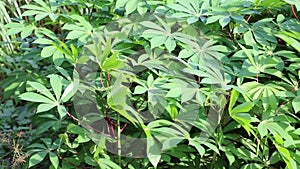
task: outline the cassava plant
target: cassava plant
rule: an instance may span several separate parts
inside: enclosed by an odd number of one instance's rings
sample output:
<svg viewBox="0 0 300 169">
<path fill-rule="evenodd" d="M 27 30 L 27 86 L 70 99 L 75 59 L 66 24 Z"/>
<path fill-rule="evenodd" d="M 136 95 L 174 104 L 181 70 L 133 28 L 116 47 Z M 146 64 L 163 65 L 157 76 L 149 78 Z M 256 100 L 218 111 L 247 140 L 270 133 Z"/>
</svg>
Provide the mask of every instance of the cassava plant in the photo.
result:
<svg viewBox="0 0 300 169">
<path fill-rule="evenodd" d="M 300 167 L 300 131 L 299 127 L 300 97 L 299 83 L 300 79 L 300 21 L 298 17 L 300 9 L 300 1 L 284 0 L 121 0 L 114 1 L 71 0 L 35 0 L 22 2 L 15 1 L 15 7 L 0 18 L 0 38 L 4 41 L 0 45 L 1 83 L 1 106 L 11 102 L 15 109 L 26 108 L 26 117 L 29 121 L 20 125 L 26 125 L 26 136 L 21 138 L 28 141 L 22 150 L 25 162 L 22 168 L 53 168 L 57 169 L 90 168 L 221 168 L 269 168 L 296 169 Z M 0 14 L 9 5 L 10 1 L 0 2 Z M 13 120 L 8 118 L 0 123 Z"/>
</svg>

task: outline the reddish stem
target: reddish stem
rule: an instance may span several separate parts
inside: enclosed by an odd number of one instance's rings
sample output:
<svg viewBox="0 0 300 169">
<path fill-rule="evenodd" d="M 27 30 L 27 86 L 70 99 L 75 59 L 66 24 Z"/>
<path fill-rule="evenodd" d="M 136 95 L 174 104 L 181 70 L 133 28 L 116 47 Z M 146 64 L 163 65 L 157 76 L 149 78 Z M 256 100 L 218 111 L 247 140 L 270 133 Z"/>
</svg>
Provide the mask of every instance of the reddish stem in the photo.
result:
<svg viewBox="0 0 300 169">
<path fill-rule="evenodd" d="M 259 83 L 258 77 L 258 73 L 257 72 L 256 79 L 257 83 Z"/>
<path fill-rule="evenodd" d="M 291 7 L 293 14 L 297 20 L 299 23 L 300 21 L 300 19 L 299 19 L 295 10 L 294 5 L 291 4 Z"/>
<path fill-rule="evenodd" d="M 114 127 L 114 123 L 113 122 L 110 118 L 109 115 L 109 111 L 108 107 L 105 103 L 104 99 L 101 93 L 100 91 L 100 93 L 101 101 L 103 105 L 105 108 L 106 115 L 105 122 L 106 120 L 107 129 L 108 133 L 112 133 L 113 137 L 115 137 Z M 100 82 L 102 86 L 102 89 L 105 89 L 105 86 L 103 80 L 102 71 L 100 74 Z M 108 75 L 108 81 L 110 81 L 110 77 Z"/>
<path fill-rule="evenodd" d="M 120 132 L 122 133 L 125 128 L 127 127 L 128 123 L 126 123 L 122 128 Z"/>
<path fill-rule="evenodd" d="M 103 132 L 99 130 L 94 128 L 94 127 L 91 126 L 80 122 L 81 121 L 68 112 L 66 112 L 69 117 L 78 122 L 78 124 L 84 126 L 97 132 L 98 133 L 102 134 L 108 137 L 111 137 L 111 135 L 104 133 Z"/>
<path fill-rule="evenodd" d="M 108 80 L 107 78 L 108 82 L 109 86 L 110 86 L 111 77 L 109 73 L 108 74 Z"/>
<path fill-rule="evenodd" d="M 247 21 L 247 24 L 249 22 L 252 16 L 253 15 L 249 15 L 246 21 Z"/>
<path fill-rule="evenodd" d="M 294 92 L 296 88 L 296 86 L 300 83 L 300 79 L 293 87 L 290 91 L 290 92 Z"/>
<path fill-rule="evenodd" d="M 60 157 L 62 156 L 58 153 L 57 155 L 59 159 L 63 160 L 64 161 L 69 164 L 78 169 L 84 169 L 86 168 L 82 168 L 78 166 L 74 163 L 70 161 L 65 159 L 66 158 Z"/>
<path fill-rule="evenodd" d="M 102 88 L 102 89 L 106 89 L 105 88 L 103 80 L 102 71 L 100 74 L 100 81 Z"/>
</svg>

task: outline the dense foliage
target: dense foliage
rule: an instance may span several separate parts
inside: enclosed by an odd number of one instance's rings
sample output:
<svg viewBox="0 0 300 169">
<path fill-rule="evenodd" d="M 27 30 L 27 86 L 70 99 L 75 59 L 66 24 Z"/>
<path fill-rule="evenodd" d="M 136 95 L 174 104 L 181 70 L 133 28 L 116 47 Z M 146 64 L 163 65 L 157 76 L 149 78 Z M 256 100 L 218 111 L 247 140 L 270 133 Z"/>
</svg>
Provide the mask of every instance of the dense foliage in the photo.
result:
<svg viewBox="0 0 300 169">
<path fill-rule="evenodd" d="M 53 169 L 102 168 L 233 168 L 251 169 L 256 168 L 284 168 L 295 169 L 300 168 L 300 92 L 299 88 L 300 76 L 300 21 L 297 14 L 300 9 L 300 1 L 296 0 L 113 0 L 0 0 L 0 109 L 0 168 L 49 168 Z"/>
</svg>

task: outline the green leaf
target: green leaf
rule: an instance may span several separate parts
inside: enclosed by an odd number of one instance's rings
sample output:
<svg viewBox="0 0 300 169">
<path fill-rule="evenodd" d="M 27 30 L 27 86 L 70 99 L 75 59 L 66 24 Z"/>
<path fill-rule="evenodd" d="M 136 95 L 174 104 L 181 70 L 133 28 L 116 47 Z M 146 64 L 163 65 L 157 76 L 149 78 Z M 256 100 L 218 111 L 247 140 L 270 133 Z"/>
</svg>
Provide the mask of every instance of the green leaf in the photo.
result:
<svg viewBox="0 0 300 169">
<path fill-rule="evenodd" d="M 109 159 L 101 158 L 97 160 L 97 163 L 100 164 L 104 164 L 108 167 L 99 167 L 102 168 L 106 168 L 117 169 L 121 169 L 121 167 L 117 164 L 115 163 L 111 160 Z"/>
<path fill-rule="evenodd" d="M 252 46 L 256 43 L 254 39 L 251 31 L 247 31 L 244 35 L 244 40 L 246 45 Z"/>
<path fill-rule="evenodd" d="M 21 37 L 23 39 L 24 39 L 32 34 L 33 30 L 33 27 L 27 27 L 23 29 L 22 28 Z"/>
<path fill-rule="evenodd" d="M 60 66 L 65 59 L 64 60 L 64 55 L 60 50 L 56 50 L 53 55 L 53 59 L 52 57 L 54 63 L 56 66 Z"/>
<path fill-rule="evenodd" d="M 70 45 L 72 53 L 72 58 L 73 56 L 74 61 L 76 61 L 78 57 L 78 51 L 76 47 L 72 44 Z"/>
<path fill-rule="evenodd" d="M 55 101 L 55 99 L 52 94 L 45 86 L 41 84 L 36 82 L 32 82 L 28 81 L 27 84 L 28 84 L 38 92 L 46 96 L 52 100 Z"/>
<path fill-rule="evenodd" d="M 295 98 L 294 98 L 292 102 L 292 105 L 296 114 L 297 113 L 300 111 L 300 96 L 299 96 Z"/>
<path fill-rule="evenodd" d="M 178 115 L 179 113 L 176 107 L 177 106 L 171 105 L 170 108 L 170 112 L 169 113 L 173 121 L 174 120 L 178 117 Z"/>
<path fill-rule="evenodd" d="M 126 2 L 125 0 L 117 0 L 116 3 L 115 8 L 117 8 L 115 9 L 120 8 L 125 6 Z"/>
<path fill-rule="evenodd" d="M 50 148 L 52 143 L 52 139 L 50 138 L 43 138 L 45 137 L 41 138 L 41 139 L 45 144 L 47 147 L 48 148 Z"/>
<path fill-rule="evenodd" d="M 156 143 L 155 139 L 152 137 L 147 137 L 147 157 L 153 166 L 156 168 L 161 158 L 161 152 L 160 148 L 161 149 L 158 143 Z"/>
<path fill-rule="evenodd" d="M 233 114 L 248 112 L 251 110 L 254 105 L 252 102 L 244 102 L 246 103 L 242 103 L 242 104 L 235 107 L 231 112 Z"/>
<path fill-rule="evenodd" d="M 87 33 L 88 32 L 93 30 L 93 26 L 87 21 L 86 21 L 85 17 L 81 16 L 77 14 L 73 14 L 72 16 L 71 14 L 71 18 L 75 20 L 79 21 L 80 25 L 84 27 Z"/>
<path fill-rule="evenodd" d="M 226 16 L 221 18 L 220 17 L 219 22 L 222 27 L 223 28 L 230 23 L 231 19 L 230 20 L 230 16 Z"/>
<path fill-rule="evenodd" d="M 36 153 L 31 156 L 29 160 L 29 164 L 28 168 L 29 168 L 38 164 L 43 161 L 43 160 L 47 154 L 47 152 L 45 151 L 41 151 L 37 153 Z"/>
<path fill-rule="evenodd" d="M 300 42 L 293 38 L 287 35 L 289 33 L 285 31 L 282 31 L 275 35 L 276 36 L 280 38 L 286 42 L 294 48 L 299 52 L 300 52 Z"/>
<path fill-rule="evenodd" d="M 257 128 L 261 137 L 262 138 L 268 134 L 267 128 L 263 125 L 268 122 L 264 121 L 262 121 L 258 126 Z"/>
<path fill-rule="evenodd" d="M 36 113 L 44 112 L 49 110 L 56 106 L 55 104 L 40 104 L 37 108 L 37 112 Z"/>
<path fill-rule="evenodd" d="M 275 145 L 278 150 L 278 151 L 287 165 L 288 168 L 292 169 L 297 168 L 297 167 L 293 159 L 291 158 L 289 150 L 284 147 L 280 146 L 276 144 Z"/>
<path fill-rule="evenodd" d="M 241 167 L 241 169 L 255 169 L 253 168 L 258 169 L 263 169 L 264 167 L 264 165 L 255 163 L 249 163 L 251 164 L 246 164 Z"/>
<path fill-rule="evenodd" d="M 134 94 L 141 94 L 145 93 L 148 89 L 146 87 L 140 86 L 136 86 L 134 92 Z"/>
<path fill-rule="evenodd" d="M 230 97 L 229 107 L 228 108 L 230 113 L 232 111 L 233 107 L 235 104 L 239 95 L 238 91 L 234 89 L 232 89 Z"/>
<path fill-rule="evenodd" d="M 217 21 L 223 17 L 222 15 L 214 15 L 216 16 L 212 16 L 208 18 L 207 19 L 206 24 L 208 24 L 213 23 Z"/>
<path fill-rule="evenodd" d="M 38 143 L 34 143 L 32 144 L 31 144 L 27 147 L 31 149 L 32 148 L 34 148 L 40 151 L 44 151 L 48 148 L 44 146 L 46 145 Z"/>
<path fill-rule="evenodd" d="M 205 141 L 201 141 L 201 145 L 202 144 L 206 146 L 218 154 L 220 154 L 219 151 L 218 147 L 216 147 L 216 145 L 209 143 L 211 142 Z"/>
<path fill-rule="evenodd" d="M 280 15 L 277 15 L 276 22 L 279 23 L 283 22 L 285 18 L 286 17 L 282 14 L 278 14 Z"/>
<path fill-rule="evenodd" d="M 39 94 L 38 94 L 31 92 L 28 92 L 21 94 L 19 97 L 23 100 L 34 102 L 46 103 L 51 104 L 55 104 L 55 102 L 46 97 Z"/>
<path fill-rule="evenodd" d="M 69 32 L 66 38 L 67 39 L 77 39 L 87 33 L 84 31 L 80 31 L 74 30 L 70 32 Z"/>
<path fill-rule="evenodd" d="M 162 150 L 167 150 L 177 146 L 183 139 L 184 141 L 184 137 L 171 137 L 173 138 L 169 138 L 163 142 L 163 145 Z"/>
<path fill-rule="evenodd" d="M 41 52 L 41 57 L 46 58 L 51 56 L 56 52 L 57 48 L 54 46 L 46 46 L 48 47 L 44 47 Z"/>
<path fill-rule="evenodd" d="M 56 154 L 52 152 L 49 152 L 49 157 L 52 164 L 55 168 L 56 169 L 58 168 L 59 164 L 59 160 Z"/>
<path fill-rule="evenodd" d="M 60 100 L 60 98 L 62 90 L 62 83 L 60 77 L 57 75 L 52 74 L 52 75 L 47 76 L 50 78 L 50 83 L 53 90 L 55 94 L 57 102 L 58 101 Z"/>
<path fill-rule="evenodd" d="M 61 97 L 61 101 L 64 102 L 68 102 L 66 101 L 70 100 L 71 97 L 76 93 L 78 86 L 73 83 L 73 82 L 71 82 L 64 91 Z"/>
<path fill-rule="evenodd" d="M 166 41 L 165 40 L 165 45 L 168 51 L 171 52 L 175 49 L 176 45 L 176 41 L 171 37 L 168 37 Z"/>
<path fill-rule="evenodd" d="M 166 42 L 167 38 L 166 36 L 159 36 L 152 38 L 150 41 L 151 47 L 152 49 L 156 47 L 160 46 Z"/>
<path fill-rule="evenodd" d="M 180 96 L 182 92 L 181 92 L 180 88 L 174 88 L 170 89 L 171 90 L 167 93 L 166 97 L 171 97 L 176 98 Z"/>
<path fill-rule="evenodd" d="M 84 159 L 85 163 L 87 163 L 89 165 L 93 166 L 97 166 L 97 164 L 95 160 L 91 157 L 89 156 L 85 156 Z"/>
<path fill-rule="evenodd" d="M 149 21 L 142 21 L 144 22 L 140 22 L 140 24 L 148 28 L 159 30 L 163 32 L 165 31 L 162 27 L 153 22 Z"/>
<path fill-rule="evenodd" d="M 148 88 L 151 87 L 152 87 L 154 80 L 154 78 L 152 74 L 150 74 L 147 78 L 147 84 Z"/>
<path fill-rule="evenodd" d="M 39 135 L 43 133 L 49 129 L 49 128 L 53 126 L 58 122 L 54 121 L 48 121 L 38 126 L 34 133 L 34 134 Z M 46 149 L 45 147 L 44 149 Z"/>
<path fill-rule="evenodd" d="M 194 53 L 192 50 L 186 49 L 182 49 L 184 50 L 181 50 L 178 57 L 180 58 L 184 58 L 182 59 L 187 58 L 188 58 L 192 56 Z"/>
<path fill-rule="evenodd" d="M 197 91 L 197 89 L 193 88 L 184 88 L 182 89 L 181 102 L 183 103 L 188 101 L 192 99 L 195 95 Z"/>
<path fill-rule="evenodd" d="M 189 145 L 190 145 L 194 146 L 200 155 L 202 157 L 205 153 L 205 148 L 203 146 L 202 147 L 200 143 L 192 139 L 189 140 Z"/>
<path fill-rule="evenodd" d="M 102 66 L 103 70 L 106 71 L 110 70 L 111 69 L 116 69 L 121 67 L 122 65 L 122 60 L 121 62 L 118 58 L 119 54 L 118 52 L 114 52 L 116 53 L 112 54 L 112 56 L 105 60 L 103 65 Z"/>
<path fill-rule="evenodd" d="M 235 156 L 231 153 L 230 152 L 226 152 L 225 154 L 229 162 L 229 165 L 232 165 L 235 160 Z"/>
<path fill-rule="evenodd" d="M 136 10 L 137 8 L 138 0 L 129 0 L 126 5 L 125 8 L 127 14 L 129 14 Z"/>
<path fill-rule="evenodd" d="M 127 95 L 129 92 L 129 88 L 121 84 L 124 79 L 123 75 L 121 74 L 117 79 L 117 80 L 113 86 L 113 87 L 108 95 L 108 105 L 114 110 L 124 117 L 134 125 L 136 125 L 137 122 L 142 123 L 142 121 L 139 117 L 139 114 L 134 110 L 129 108 L 131 107 L 127 105 L 126 101 Z M 128 113 L 128 111 L 131 111 L 131 114 Z"/>
<path fill-rule="evenodd" d="M 239 45 L 242 49 L 243 51 L 247 56 L 249 60 L 253 66 L 256 66 L 256 64 L 253 57 L 251 52 L 243 46 L 239 44 Z"/>
<path fill-rule="evenodd" d="M 62 119 L 66 116 L 67 112 L 66 108 L 63 106 L 59 105 L 57 108 L 59 114 L 61 119 Z"/>
<path fill-rule="evenodd" d="M 50 40 L 45 38 L 38 38 L 40 39 L 36 39 L 33 43 L 46 45 L 50 45 L 53 44 L 53 41 Z"/>
</svg>

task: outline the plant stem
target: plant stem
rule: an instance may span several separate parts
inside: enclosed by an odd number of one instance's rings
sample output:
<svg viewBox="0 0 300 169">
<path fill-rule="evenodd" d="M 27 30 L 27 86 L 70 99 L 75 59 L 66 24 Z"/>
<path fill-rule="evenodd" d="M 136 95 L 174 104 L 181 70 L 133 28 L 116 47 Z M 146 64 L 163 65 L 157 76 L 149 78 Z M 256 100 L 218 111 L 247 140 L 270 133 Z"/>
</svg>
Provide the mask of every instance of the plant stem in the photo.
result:
<svg viewBox="0 0 300 169">
<path fill-rule="evenodd" d="M 120 142 L 121 138 L 121 129 L 120 120 L 120 116 L 118 112 L 117 117 L 117 141 L 118 155 L 118 162 L 120 167 L 122 166 L 121 161 L 122 163 L 121 158 L 121 140 Z"/>
<path fill-rule="evenodd" d="M 217 134 L 215 140 L 215 145 L 218 145 L 220 133 L 220 129 L 221 131 L 222 129 L 220 125 L 218 125 L 217 130 Z M 214 169 L 214 165 L 216 160 L 217 153 L 215 152 L 214 152 L 212 161 L 211 165 L 212 164 L 210 168 L 213 169 Z"/>
<path fill-rule="evenodd" d="M 299 23 L 300 21 L 300 19 L 299 19 L 295 10 L 294 5 L 291 4 L 291 7 L 293 14 L 297 20 Z"/>
</svg>

